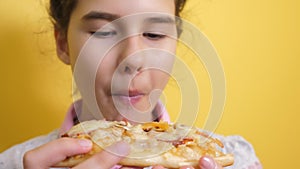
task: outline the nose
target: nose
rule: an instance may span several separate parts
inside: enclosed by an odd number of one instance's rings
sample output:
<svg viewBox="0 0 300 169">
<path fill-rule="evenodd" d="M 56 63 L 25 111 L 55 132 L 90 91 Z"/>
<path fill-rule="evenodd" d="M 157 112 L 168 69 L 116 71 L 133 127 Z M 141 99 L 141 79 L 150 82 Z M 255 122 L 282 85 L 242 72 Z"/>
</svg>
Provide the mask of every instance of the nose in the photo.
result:
<svg viewBox="0 0 300 169">
<path fill-rule="evenodd" d="M 121 51 L 120 49 L 119 66 L 119 71 L 121 71 L 121 73 L 132 74 L 133 74 L 137 73 L 141 71 L 144 65 L 144 59 L 141 53 L 143 53 L 141 51 L 144 47 L 142 42 L 142 38 L 140 36 L 136 35 L 136 36 L 129 37 L 123 40 L 120 45 Z"/>
</svg>

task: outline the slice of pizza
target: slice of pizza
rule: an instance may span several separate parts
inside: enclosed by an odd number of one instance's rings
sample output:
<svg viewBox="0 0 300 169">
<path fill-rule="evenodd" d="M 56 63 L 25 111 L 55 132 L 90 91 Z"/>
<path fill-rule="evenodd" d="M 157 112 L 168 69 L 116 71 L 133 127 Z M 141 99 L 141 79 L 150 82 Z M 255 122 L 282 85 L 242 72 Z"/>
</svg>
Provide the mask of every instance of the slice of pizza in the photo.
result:
<svg viewBox="0 0 300 169">
<path fill-rule="evenodd" d="M 80 138 L 90 139 L 94 143 L 92 150 L 88 153 L 69 157 L 55 166 L 60 167 L 72 167 L 87 159 L 96 153 L 103 151 L 107 147 L 117 142 L 122 141 L 129 143 L 130 147 L 130 154 L 118 164 L 126 166 L 133 166 L 144 167 L 156 165 L 161 165 L 167 168 L 177 168 L 187 165 L 197 167 L 199 158 L 205 155 L 212 156 L 218 163 L 224 167 L 232 165 L 234 161 L 234 158 L 232 154 L 225 154 L 220 150 L 224 147 L 221 141 L 215 138 L 210 137 L 207 133 L 195 127 L 191 127 L 180 124 L 169 124 L 166 122 L 152 122 L 136 125 L 132 125 L 127 122 L 121 121 L 91 120 L 93 121 L 86 121 L 72 127 L 63 137 Z"/>
</svg>

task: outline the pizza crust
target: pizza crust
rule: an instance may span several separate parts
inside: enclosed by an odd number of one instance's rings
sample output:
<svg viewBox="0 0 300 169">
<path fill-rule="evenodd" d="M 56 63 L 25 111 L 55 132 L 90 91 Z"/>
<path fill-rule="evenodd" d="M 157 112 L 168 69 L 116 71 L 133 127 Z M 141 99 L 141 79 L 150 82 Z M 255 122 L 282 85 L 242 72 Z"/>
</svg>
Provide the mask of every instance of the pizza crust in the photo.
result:
<svg viewBox="0 0 300 169">
<path fill-rule="evenodd" d="M 159 165 L 163 166 L 166 168 L 179 168 L 185 166 L 191 166 L 195 168 L 198 168 L 199 162 L 199 160 L 186 161 L 186 159 L 175 156 L 168 156 L 168 158 L 167 158 L 163 156 L 159 156 L 155 157 L 146 159 L 140 159 L 126 158 L 122 160 L 119 164 L 121 165 L 128 166 L 133 166 L 146 167 L 150 166 Z M 214 160 L 223 167 L 225 167 L 233 165 L 234 159 L 233 155 L 229 154 L 226 154 L 226 155 L 219 157 L 215 157 Z"/>
</svg>

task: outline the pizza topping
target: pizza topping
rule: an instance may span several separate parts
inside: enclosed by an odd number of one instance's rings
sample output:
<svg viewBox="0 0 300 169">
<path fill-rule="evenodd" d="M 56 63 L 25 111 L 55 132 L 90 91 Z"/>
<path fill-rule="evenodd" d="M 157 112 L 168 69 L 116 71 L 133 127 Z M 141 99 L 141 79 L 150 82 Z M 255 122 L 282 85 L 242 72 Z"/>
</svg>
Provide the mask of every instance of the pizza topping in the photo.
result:
<svg viewBox="0 0 300 169">
<path fill-rule="evenodd" d="M 71 137 L 66 133 L 64 134 L 62 134 L 61 137 Z"/>
<path fill-rule="evenodd" d="M 192 128 L 183 124 L 177 123 L 175 123 L 174 128 L 177 129 L 189 129 Z"/>
<path fill-rule="evenodd" d="M 144 123 L 142 126 L 142 127 L 145 132 L 149 132 L 150 130 L 154 129 L 155 131 L 162 132 L 166 131 L 169 127 L 169 124 L 166 122 L 151 122 L 147 123 Z"/>
<path fill-rule="evenodd" d="M 144 132 L 143 128 L 142 128 L 141 124 L 137 125 L 135 127 L 131 127 L 130 130 L 126 131 L 126 135 L 131 137 L 131 139 L 149 139 L 148 133 Z"/>
<path fill-rule="evenodd" d="M 108 128 L 112 126 L 113 124 L 114 123 L 109 121 L 103 120 L 99 121 L 95 120 L 90 120 L 92 121 L 86 121 L 82 122 L 77 125 L 73 126 L 67 133 L 71 137 L 76 135 L 77 134 L 82 134 L 89 133 L 100 128 Z"/>
<path fill-rule="evenodd" d="M 215 138 L 214 140 L 216 144 L 222 148 L 224 148 L 224 145 L 223 144 L 219 139 Z"/>
<path fill-rule="evenodd" d="M 124 129 L 115 127 L 110 128 L 98 130 L 93 131 L 89 134 L 92 135 L 92 140 L 99 145 L 99 146 L 104 147 L 108 146 L 116 142 L 121 141 Z"/>
<path fill-rule="evenodd" d="M 119 122 L 115 122 L 117 123 L 113 126 L 117 127 L 122 128 L 126 130 L 130 130 L 131 125 L 129 125 L 131 124 L 126 121 L 121 121 Z"/>
<path fill-rule="evenodd" d="M 174 149 L 173 153 L 178 156 L 181 156 L 190 160 L 197 160 L 197 162 L 200 158 L 202 154 L 195 151 L 194 150 L 193 148 L 184 146 L 185 145 L 180 145 L 175 149 Z"/>
<path fill-rule="evenodd" d="M 153 138 L 151 139 L 139 139 L 133 140 L 133 142 L 131 145 L 131 150 L 129 156 L 132 157 L 143 158 L 147 158 L 151 156 L 156 156 L 167 151 L 172 148 L 172 144 L 165 142 L 161 142 Z"/>
<path fill-rule="evenodd" d="M 170 132 L 162 132 L 164 133 L 158 132 L 160 133 L 156 132 L 152 132 L 148 134 L 151 135 L 157 139 L 161 141 L 170 142 L 174 141 L 179 140 L 182 138 L 181 136 Z"/>
<path fill-rule="evenodd" d="M 181 140 L 177 140 L 172 142 L 173 146 L 178 147 L 180 145 L 188 145 L 190 143 L 194 142 L 194 139 L 192 138 L 185 138 Z"/>
</svg>

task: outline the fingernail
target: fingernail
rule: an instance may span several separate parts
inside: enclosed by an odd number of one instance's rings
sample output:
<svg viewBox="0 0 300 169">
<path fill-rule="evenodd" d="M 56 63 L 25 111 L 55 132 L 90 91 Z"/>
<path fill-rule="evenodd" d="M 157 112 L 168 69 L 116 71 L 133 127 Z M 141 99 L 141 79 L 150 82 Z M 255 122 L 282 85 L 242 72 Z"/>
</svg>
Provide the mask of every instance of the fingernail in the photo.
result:
<svg viewBox="0 0 300 169">
<path fill-rule="evenodd" d="M 200 161 L 200 165 L 201 169 L 213 169 L 217 166 L 216 165 L 213 160 L 209 157 L 203 157 Z"/>
<path fill-rule="evenodd" d="M 92 142 L 89 140 L 85 139 L 81 139 L 79 140 L 78 141 L 79 145 L 83 147 L 91 147 L 92 146 Z"/>
<path fill-rule="evenodd" d="M 109 147 L 108 150 L 109 151 L 119 156 L 127 156 L 129 154 L 130 148 L 129 144 L 125 142 L 121 142 L 123 141 L 119 142 L 115 144 L 114 145 Z"/>
</svg>

